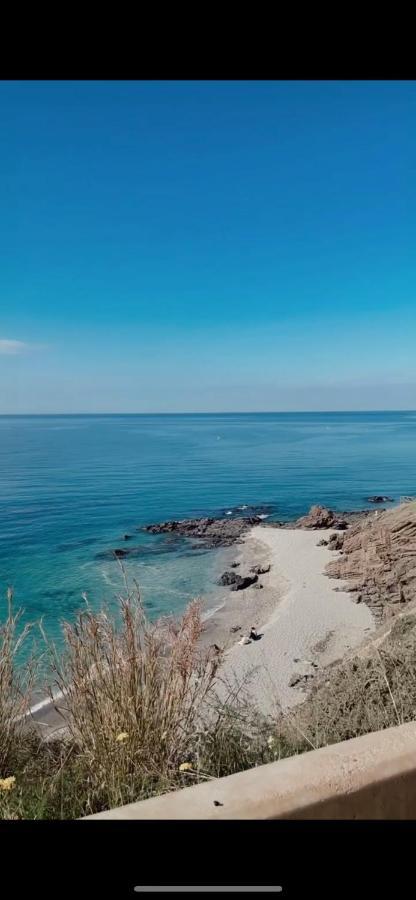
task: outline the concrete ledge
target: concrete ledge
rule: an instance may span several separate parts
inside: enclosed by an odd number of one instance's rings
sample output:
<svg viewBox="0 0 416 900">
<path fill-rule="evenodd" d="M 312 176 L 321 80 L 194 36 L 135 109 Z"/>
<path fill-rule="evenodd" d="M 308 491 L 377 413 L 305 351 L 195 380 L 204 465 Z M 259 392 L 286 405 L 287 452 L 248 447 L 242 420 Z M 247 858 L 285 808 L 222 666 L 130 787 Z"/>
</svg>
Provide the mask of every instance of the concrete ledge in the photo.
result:
<svg viewBox="0 0 416 900">
<path fill-rule="evenodd" d="M 87 819 L 354 819 L 416 819 L 416 722 L 403 725 L 367 735 L 212 781 L 91 816 Z"/>
</svg>

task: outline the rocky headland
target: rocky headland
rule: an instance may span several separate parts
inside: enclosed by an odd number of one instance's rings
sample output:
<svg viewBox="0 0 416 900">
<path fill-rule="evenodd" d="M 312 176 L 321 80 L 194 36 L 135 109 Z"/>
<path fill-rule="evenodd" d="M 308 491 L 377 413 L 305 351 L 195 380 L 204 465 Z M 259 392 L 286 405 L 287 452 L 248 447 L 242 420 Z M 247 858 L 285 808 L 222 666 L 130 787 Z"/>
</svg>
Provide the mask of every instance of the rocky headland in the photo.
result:
<svg viewBox="0 0 416 900">
<path fill-rule="evenodd" d="M 346 590 L 351 591 L 356 602 L 366 602 L 378 620 L 390 617 L 416 599 L 416 501 L 405 503 L 392 510 L 376 513 L 350 527 L 343 536 L 338 557 L 329 563 L 326 568 L 327 575 L 347 582 Z"/>
</svg>

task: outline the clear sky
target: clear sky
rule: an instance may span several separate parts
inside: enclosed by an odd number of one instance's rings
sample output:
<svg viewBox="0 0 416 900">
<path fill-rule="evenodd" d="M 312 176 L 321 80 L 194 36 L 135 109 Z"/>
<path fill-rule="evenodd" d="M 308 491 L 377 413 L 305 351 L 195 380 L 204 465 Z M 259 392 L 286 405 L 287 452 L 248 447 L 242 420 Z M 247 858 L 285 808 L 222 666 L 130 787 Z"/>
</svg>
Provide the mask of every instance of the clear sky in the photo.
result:
<svg viewBox="0 0 416 900">
<path fill-rule="evenodd" d="M 416 408 L 416 82 L 120 82 L 1 82 L 0 87 L 0 412 L 113 412 Z"/>
</svg>

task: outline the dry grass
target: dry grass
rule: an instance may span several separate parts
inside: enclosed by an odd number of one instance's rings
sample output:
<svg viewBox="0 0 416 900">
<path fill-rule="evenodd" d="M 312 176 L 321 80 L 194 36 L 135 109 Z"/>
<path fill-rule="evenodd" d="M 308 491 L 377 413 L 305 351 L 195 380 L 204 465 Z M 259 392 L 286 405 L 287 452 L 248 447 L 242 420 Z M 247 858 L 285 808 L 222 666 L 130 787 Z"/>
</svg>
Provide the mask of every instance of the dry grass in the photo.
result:
<svg viewBox="0 0 416 900">
<path fill-rule="evenodd" d="M 219 703 L 216 692 L 221 655 L 211 650 L 202 650 L 200 644 L 202 625 L 199 605 L 192 602 L 179 622 L 166 619 L 153 624 L 146 621 L 137 586 L 130 592 L 126 584 L 126 593 L 119 598 L 118 616 L 114 617 L 104 610 L 98 613 L 88 608 L 72 623 L 63 623 L 64 648 L 59 654 L 53 646 L 48 647 L 53 677 L 49 687 L 51 697 L 60 691 L 62 698 L 54 704 L 60 711 L 65 729 L 64 737 L 51 743 L 42 741 L 28 719 L 16 743 L 21 749 L 7 773 L 17 780 L 9 790 L 0 788 L 0 816 L 10 818 L 71 818 L 121 805 L 205 779 L 240 770 L 274 758 L 267 744 L 266 724 L 243 702 L 241 688 L 230 690 L 226 702 Z"/>
<path fill-rule="evenodd" d="M 88 778 L 89 790 L 88 808 L 93 809 L 121 804 L 178 781 L 181 764 L 188 761 L 190 745 L 198 731 L 202 708 L 213 688 L 220 659 L 210 651 L 201 651 L 198 644 L 202 629 L 199 605 L 192 602 L 179 623 L 163 619 L 152 625 L 145 619 L 138 589 L 120 598 L 121 623 L 117 628 L 114 619 L 105 612 L 95 613 L 89 609 L 72 624 L 64 624 L 64 653 L 53 652 L 54 685 L 64 696 L 59 708 L 68 729 L 68 738 Z"/>
<path fill-rule="evenodd" d="M 21 611 L 14 615 L 12 606 L 13 596 L 10 588 L 7 593 L 8 611 L 6 621 L 0 627 L 0 778 L 7 777 L 15 764 L 15 758 L 23 739 L 24 723 L 24 718 L 29 708 L 29 697 L 35 676 L 35 669 L 32 662 L 22 668 L 16 665 L 16 657 L 30 630 L 30 626 L 20 627 Z"/>
<path fill-rule="evenodd" d="M 370 648 L 367 656 L 354 658 L 329 668 L 308 699 L 293 714 L 280 722 L 281 733 L 299 750 L 320 747 L 407 722 L 416 719 L 416 619 L 414 615 L 408 615 L 394 624 L 391 633 L 380 648 Z"/>
<path fill-rule="evenodd" d="M 12 613 L 10 595 L 7 621 L 0 631 L 0 818 L 73 818 L 137 800 L 209 778 L 219 777 L 284 757 L 416 718 L 416 619 L 412 615 L 399 621 L 380 649 L 330 668 L 307 700 L 291 714 L 268 722 L 246 702 L 243 685 L 230 686 L 225 702 L 218 702 L 216 687 L 219 680 L 220 655 L 199 648 L 202 626 L 199 605 L 191 604 L 180 621 L 162 620 L 152 625 L 145 619 L 137 587 L 122 596 L 117 620 L 104 611 L 96 613 L 87 607 L 73 624 L 63 624 L 64 648 L 61 654 L 49 646 L 53 676 L 50 689 L 64 694 L 59 706 L 66 728 L 66 738 L 45 743 L 23 714 L 27 711 L 32 675 L 30 666 L 16 669 L 15 658 L 26 632 L 17 635 L 19 618 Z"/>
</svg>

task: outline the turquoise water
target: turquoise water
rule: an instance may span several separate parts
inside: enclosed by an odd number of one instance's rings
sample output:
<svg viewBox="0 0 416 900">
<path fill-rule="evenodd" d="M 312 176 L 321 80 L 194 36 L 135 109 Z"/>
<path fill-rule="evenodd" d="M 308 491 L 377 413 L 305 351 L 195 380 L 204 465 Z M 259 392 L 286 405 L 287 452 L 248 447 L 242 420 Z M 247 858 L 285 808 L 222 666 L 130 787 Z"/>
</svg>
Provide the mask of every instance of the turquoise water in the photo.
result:
<svg viewBox="0 0 416 900">
<path fill-rule="evenodd" d="M 141 556 L 125 563 L 128 574 L 137 578 L 150 616 L 179 611 L 193 595 L 210 596 L 214 591 L 224 551 L 194 552 L 185 541 L 168 541 L 165 536 L 149 536 L 134 530 L 144 524 L 168 519 L 221 513 L 243 504 L 271 504 L 273 517 L 287 520 L 304 512 L 317 501 L 339 509 L 363 508 L 368 494 L 383 493 L 399 499 L 400 495 L 415 494 L 416 412 L 372 413 L 172 415 L 0 417 L 0 567 L 1 613 L 5 613 L 7 585 L 13 585 L 17 606 L 23 606 L 27 620 L 43 618 L 46 629 L 56 639 L 61 618 L 71 618 L 83 607 L 82 594 L 85 590 L 92 605 L 113 599 L 121 583 L 118 562 L 102 557 L 109 548 L 129 545 L 119 540 L 126 532 L 134 535 L 129 544 L 143 548 Z"/>
</svg>

